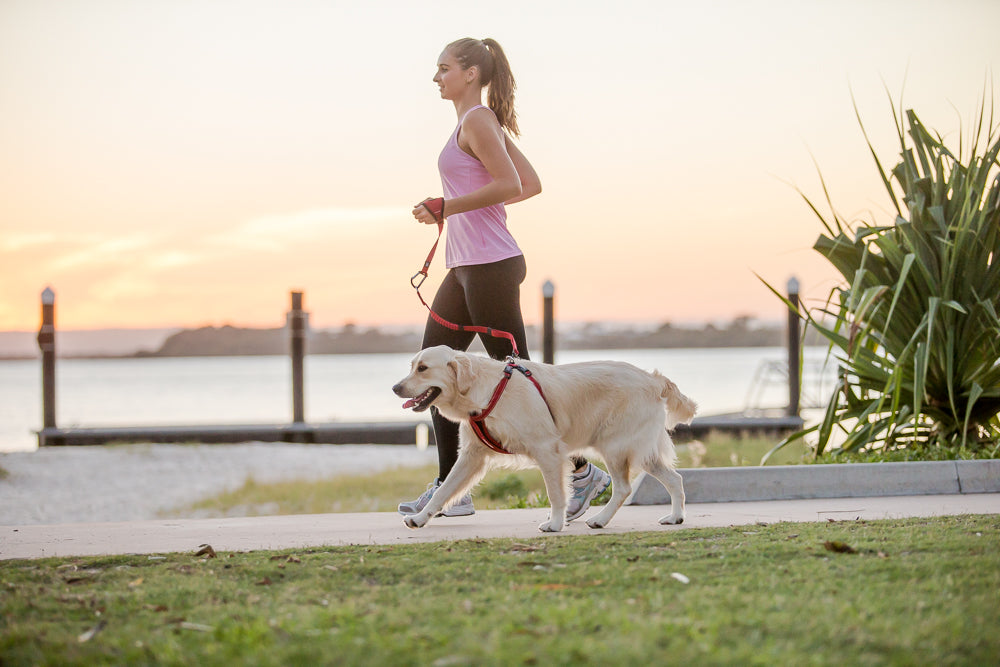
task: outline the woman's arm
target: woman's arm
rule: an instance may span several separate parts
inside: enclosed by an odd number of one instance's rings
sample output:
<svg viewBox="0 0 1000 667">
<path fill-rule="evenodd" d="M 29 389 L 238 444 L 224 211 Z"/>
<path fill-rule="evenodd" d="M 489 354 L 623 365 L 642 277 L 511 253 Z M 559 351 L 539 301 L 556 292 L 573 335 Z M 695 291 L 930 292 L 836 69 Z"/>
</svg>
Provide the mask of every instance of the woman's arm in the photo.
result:
<svg viewBox="0 0 1000 667">
<path fill-rule="evenodd" d="M 500 203 L 514 203 L 539 193 L 541 189 L 539 178 L 530 163 L 499 126 L 494 115 L 487 109 L 474 111 L 467 116 L 463 124 L 459 139 L 459 146 L 482 163 L 492 178 L 491 182 L 472 192 L 446 201 L 444 207 L 444 216 L 470 211 Z M 413 209 L 413 216 L 420 222 L 430 224 L 437 222 L 424 206 L 418 205 Z"/>
<path fill-rule="evenodd" d="M 445 208 L 445 215 L 460 213 L 501 203 L 521 195 L 522 186 L 518 172 L 507 150 L 505 135 L 496 120 L 492 112 L 487 109 L 481 109 L 468 114 L 463 122 L 459 137 L 459 146 L 481 162 L 492 178 L 491 182 L 472 192 L 446 201 Z"/>
<path fill-rule="evenodd" d="M 537 173 L 531 164 L 506 133 L 504 135 L 506 149 L 515 167 L 522 185 L 522 191 L 520 195 L 505 201 L 507 205 L 519 202 L 541 193 L 542 187 Z"/>
</svg>

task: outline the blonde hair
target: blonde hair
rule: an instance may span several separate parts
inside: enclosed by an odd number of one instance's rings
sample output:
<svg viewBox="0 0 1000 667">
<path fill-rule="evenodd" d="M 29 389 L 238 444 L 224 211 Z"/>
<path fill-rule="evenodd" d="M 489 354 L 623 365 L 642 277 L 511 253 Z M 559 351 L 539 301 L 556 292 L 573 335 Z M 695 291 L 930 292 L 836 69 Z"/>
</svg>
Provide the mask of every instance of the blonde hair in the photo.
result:
<svg viewBox="0 0 1000 667">
<path fill-rule="evenodd" d="M 494 40 L 490 38 L 481 39 L 463 38 L 450 43 L 446 48 L 459 63 L 464 71 L 474 66 L 479 69 L 481 85 L 489 87 L 487 100 L 489 108 L 494 112 L 501 127 L 516 137 L 520 135 L 514 103 L 514 96 L 516 85 L 509 63 L 500 45 Z"/>
</svg>

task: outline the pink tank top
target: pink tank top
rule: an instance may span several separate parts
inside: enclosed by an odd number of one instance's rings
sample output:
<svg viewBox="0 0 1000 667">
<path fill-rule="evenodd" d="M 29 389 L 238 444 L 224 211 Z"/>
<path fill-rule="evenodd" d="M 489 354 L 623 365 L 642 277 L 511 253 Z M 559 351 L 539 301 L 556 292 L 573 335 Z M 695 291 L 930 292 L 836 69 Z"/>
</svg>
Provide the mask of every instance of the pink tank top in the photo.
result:
<svg viewBox="0 0 1000 667">
<path fill-rule="evenodd" d="M 521 255 L 521 250 L 506 227 L 506 214 L 504 205 L 500 203 L 464 213 L 447 215 L 446 268 L 460 266 L 490 263 Z M 492 178 L 481 162 L 461 149 L 458 143 L 458 136 L 464 120 L 471 111 L 486 107 L 478 104 L 462 117 L 439 157 L 438 164 L 445 198 L 450 199 L 476 190 L 491 182 Z"/>
</svg>

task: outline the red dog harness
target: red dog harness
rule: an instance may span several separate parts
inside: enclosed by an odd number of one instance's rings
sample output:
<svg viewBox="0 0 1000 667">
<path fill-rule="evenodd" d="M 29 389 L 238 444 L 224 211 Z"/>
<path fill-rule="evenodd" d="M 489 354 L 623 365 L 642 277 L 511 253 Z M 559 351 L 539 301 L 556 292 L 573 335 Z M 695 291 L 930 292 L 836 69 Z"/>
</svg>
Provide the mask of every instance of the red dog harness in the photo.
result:
<svg viewBox="0 0 1000 667">
<path fill-rule="evenodd" d="M 477 414 L 470 414 L 470 424 L 473 431 L 482 443 L 497 453 L 510 454 L 512 453 L 503 447 L 500 442 L 489 433 L 484 423 L 498 402 L 512 375 L 513 371 L 517 370 L 533 383 L 555 422 L 555 417 L 539 383 L 528 369 L 517 363 L 515 358 L 508 357 L 506 366 L 503 372 L 504 376 L 498 384 L 486 408 Z"/>
</svg>

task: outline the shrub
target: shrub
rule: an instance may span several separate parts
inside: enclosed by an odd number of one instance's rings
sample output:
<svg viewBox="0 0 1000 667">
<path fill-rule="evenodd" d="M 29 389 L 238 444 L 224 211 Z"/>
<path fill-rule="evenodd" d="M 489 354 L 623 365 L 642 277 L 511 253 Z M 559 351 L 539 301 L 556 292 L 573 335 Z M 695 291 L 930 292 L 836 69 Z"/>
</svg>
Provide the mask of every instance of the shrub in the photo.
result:
<svg viewBox="0 0 1000 667">
<path fill-rule="evenodd" d="M 979 107 L 978 124 L 969 139 L 965 161 L 961 135 L 957 154 L 946 147 L 940 135 L 930 133 L 911 109 L 902 117 L 892 110 L 901 148 L 900 162 L 886 173 L 862 125 L 862 130 L 897 216 L 890 225 L 861 222 L 852 227 L 835 212 L 828 221 L 804 194 L 804 199 L 826 228 L 814 245 L 847 281 L 834 289 L 823 307 L 810 311 L 794 305 L 802 319 L 829 341 L 832 356 L 840 366 L 839 382 L 820 423 L 781 442 L 778 447 L 813 432 L 817 434 L 816 454 L 819 458 L 830 445 L 835 428 L 843 433 L 842 452 L 906 449 L 945 448 L 957 456 L 997 456 L 1000 438 L 1000 176 L 997 171 L 1000 142 L 992 116 L 986 121 L 984 104 Z"/>
<path fill-rule="evenodd" d="M 507 474 L 491 480 L 487 480 L 479 487 L 478 491 L 491 500 L 499 500 L 525 498 L 528 496 L 528 489 L 524 481 L 518 476 L 514 474 Z"/>
</svg>

